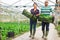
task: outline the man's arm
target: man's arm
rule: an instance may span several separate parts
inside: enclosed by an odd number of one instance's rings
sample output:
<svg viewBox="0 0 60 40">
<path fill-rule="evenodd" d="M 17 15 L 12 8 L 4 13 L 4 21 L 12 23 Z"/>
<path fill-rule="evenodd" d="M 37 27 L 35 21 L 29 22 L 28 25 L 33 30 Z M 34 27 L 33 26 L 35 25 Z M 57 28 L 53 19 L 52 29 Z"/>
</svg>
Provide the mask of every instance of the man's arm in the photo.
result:
<svg viewBox="0 0 60 40">
<path fill-rule="evenodd" d="M 55 13 L 54 9 L 53 11 L 51 7 L 50 12 L 52 12 L 52 16 L 55 16 L 54 11 Z"/>
</svg>

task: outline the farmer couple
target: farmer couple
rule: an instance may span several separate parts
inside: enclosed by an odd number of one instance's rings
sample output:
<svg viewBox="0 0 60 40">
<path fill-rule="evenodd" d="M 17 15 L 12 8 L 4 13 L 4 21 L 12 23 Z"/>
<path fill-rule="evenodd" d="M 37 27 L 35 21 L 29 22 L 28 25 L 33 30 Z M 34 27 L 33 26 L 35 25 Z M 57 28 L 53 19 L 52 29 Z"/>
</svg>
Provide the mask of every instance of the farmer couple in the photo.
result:
<svg viewBox="0 0 60 40">
<path fill-rule="evenodd" d="M 33 21 L 30 17 L 30 36 L 28 36 L 32 38 L 33 40 L 36 32 L 36 30 L 37 18 L 36 21 Z M 43 34 L 42 38 L 45 38 L 46 40 L 49 30 L 49 22 L 46 22 L 42 21 L 42 30 Z M 41 13 L 45 14 L 46 15 L 50 15 L 50 12 L 52 12 L 52 8 L 49 6 L 48 5 L 48 1 L 45 1 L 45 6 L 42 6 L 41 9 Z M 38 18 L 39 14 L 39 10 L 37 9 L 37 5 L 34 1 L 33 7 L 35 8 L 31 9 L 31 14 L 36 15 Z M 45 25 L 46 27 L 46 32 L 45 29 Z M 53 14 L 52 15 L 53 17 Z M 32 26 L 33 26 L 33 27 L 32 28 Z M 46 34 L 45 35 L 45 33 L 46 33 Z"/>
</svg>

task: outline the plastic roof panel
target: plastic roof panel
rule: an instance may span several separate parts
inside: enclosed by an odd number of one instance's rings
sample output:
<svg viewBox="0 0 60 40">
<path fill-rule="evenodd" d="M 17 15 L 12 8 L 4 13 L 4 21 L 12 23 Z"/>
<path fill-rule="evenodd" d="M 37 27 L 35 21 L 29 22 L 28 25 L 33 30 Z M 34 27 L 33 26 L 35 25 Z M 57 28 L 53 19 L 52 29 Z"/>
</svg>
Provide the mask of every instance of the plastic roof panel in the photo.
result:
<svg viewBox="0 0 60 40">
<path fill-rule="evenodd" d="M 7 5 L 8 4 L 8 5 L 12 5 L 12 6 L 27 6 L 27 9 L 32 8 L 28 6 L 32 6 L 33 5 L 33 1 L 32 0 L 1 0 L 3 3 L 0 4 Z M 41 3 L 41 5 L 44 5 L 45 0 L 38 0 L 38 1 L 37 0 L 35 1 L 38 4 L 39 7 Z M 56 5 L 53 3 L 49 1 L 49 5 Z M 20 8 L 20 9 L 24 9 L 24 7 Z M 55 0 L 53 0 L 53 2 L 55 2 Z M 4 4 L 5 2 L 6 4 Z M 52 1 L 52 0 L 51 0 Z M 13 4 L 13 5 L 12 4 Z M 14 7 L 13 7 L 14 8 Z M 54 8 L 54 7 L 53 7 Z"/>
<path fill-rule="evenodd" d="M 10 5 L 14 4 L 14 7 L 15 5 L 25 5 L 26 4 L 27 5 L 29 3 L 29 5 L 31 5 L 32 0 L 1 0 L 3 2 Z M 45 2 L 45 0 L 38 0 L 39 3 L 43 5 L 44 2 Z M 54 3 L 51 2 L 49 1 L 49 5 L 51 5 L 52 4 L 53 5 Z M 55 0 L 53 0 L 53 2 L 55 2 Z M 37 0 L 35 2 L 37 2 Z M 39 1 L 41 1 L 40 3 Z M 42 4 L 41 2 L 43 2 Z M 52 1 L 52 0 L 51 1 Z M 16 2 L 16 3 L 15 3 Z M 14 3 L 15 3 L 15 4 Z M 4 5 L 5 5 L 5 4 Z"/>
</svg>

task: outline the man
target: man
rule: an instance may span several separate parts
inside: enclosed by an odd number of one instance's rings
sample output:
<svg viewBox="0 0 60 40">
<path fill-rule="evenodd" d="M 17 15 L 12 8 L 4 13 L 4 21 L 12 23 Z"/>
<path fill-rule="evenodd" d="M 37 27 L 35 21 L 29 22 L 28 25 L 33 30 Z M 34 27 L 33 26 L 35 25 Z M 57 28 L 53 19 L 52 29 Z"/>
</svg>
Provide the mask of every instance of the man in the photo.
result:
<svg viewBox="0 0 60 40">
<path fill-rule="evenodd" d="M 47 36 L 49 31 L 49 22 L 43 21 L 42 22 L 42 30 L 43 34 L 42 38 L 45 38 L 45 40 Z M 49 6 L 48 5 L 48 1 L 45 1 L 45 6 L 42 6 L 41 11 L 42 14 L 50 16 L 50 12 L 52 12 L 52 8 Z M 46 27 L 46 32 L 45 29 L 45 25 Z"/>
<path fill-rule="evenodd" d="M 28 37 L 32 37 L 33 40 L 35 35 L 36 30 L 37 18 L 35 22 L 32 18 L 34 17 L 31 18 L 30 19 L 30 36 Z M 37 4 L 34 2 L 33 6 L 35 7 L 32 9 L 31 10 L 31 14 L 34 16 L 35 14 L 36 18 L 39 14 L 39 10 L 37 8 Z"/>
</svg>

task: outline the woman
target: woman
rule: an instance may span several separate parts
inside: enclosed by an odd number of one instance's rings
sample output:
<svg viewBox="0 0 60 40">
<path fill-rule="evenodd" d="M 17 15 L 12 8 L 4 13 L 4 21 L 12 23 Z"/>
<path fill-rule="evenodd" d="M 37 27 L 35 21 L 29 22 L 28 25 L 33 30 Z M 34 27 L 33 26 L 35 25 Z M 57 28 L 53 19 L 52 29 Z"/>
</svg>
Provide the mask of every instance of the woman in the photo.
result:
<svg viewBox="0 0 60 40">
<path fill-rule="evenodd" d="M 30 36 L 28 37 L 32 37 L 33 40 L 35 35 L 36 30 L 37 18 L 35 22 L 31 17 L 30 19 Z M 34 17 L 35 14 L 36 18 L 39 14 L 39 10 L 37 8 L 37 4 L 34 2 L 33 6 L 35 7 L 32 9 L 31 8 L 31 13 Z M 33 30 L 32 31 L 32 29 L 33 29 Z"/>
</svg>

